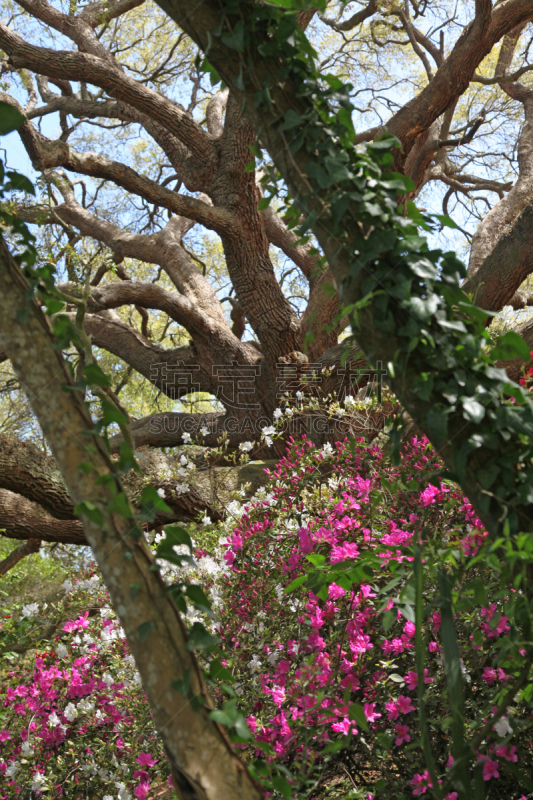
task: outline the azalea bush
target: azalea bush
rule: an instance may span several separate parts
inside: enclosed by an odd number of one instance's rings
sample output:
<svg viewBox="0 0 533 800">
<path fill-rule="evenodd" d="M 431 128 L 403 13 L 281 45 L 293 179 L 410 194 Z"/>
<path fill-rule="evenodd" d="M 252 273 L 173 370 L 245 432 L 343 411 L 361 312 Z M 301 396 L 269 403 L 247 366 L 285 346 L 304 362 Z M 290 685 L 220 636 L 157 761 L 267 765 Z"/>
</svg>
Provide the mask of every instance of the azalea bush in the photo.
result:
<svg viewBox="0 0 533 800">
<path fill-rule="evenodd" d="M 235 503 L 221 543 L 227 570 L 214 584 L 220 615 L 220 632 L 239 701 L 255 738 L 248 756 L 266 755 L 290 768 L 292 792 L 306 798 L 361 797 L 406 797 L 428 794 L 457 800 L 450 779 L 465 769 L 465 755 L 452 742 L 458 713 L 456 689 L 460 683 L 461 724 L 473 756 L 466 767 L 485 797 L 519 798 L 533 796 L 532 686 L 527 680 L 531 656 L 530 613 L 518 572 L 513 578 L 509 564 L 530 560 L 528 536 L 520 543 L 489 543 L 476 513 L 454 485 L 443 477 L 440 462 L 427 441 L 414 438 L 403 450 L 400 466 L 392 466 L 380 447 L 347 440 L 319 449 L 306 439 L 293 443 L 275 470 L 264 493 L 243 507 Z M 417 649 L 415 553 L 418 549 L 423 578 Z M 452 634 L 456 636 L 457 664 L 446 663 L 444 640 Z M 432 775 L 427 768 L 423 747 L 432 754 Z M 507 557 L 502 563 L 500 550 L 507 548 Z"/>
<path fill-rule="evenodd" d="M 229 735 L 271 795 L 321 800 L 429 797 L 457 800 L 456 781 L 473 779 L 478 797 L 521 799 L 533 797 L 533 684 L 528 683 L 532 653 L 531 614 L 523 577 L 532 560 L 529 536 L 490 542 L 472 508 L 445 473 L 428 440 L 414 438 L 404 446 L 400 465 L 393 465 L 383 447 L 352 438 L 319 447 L 304 437 L 294 441 L 252 500 L 228 500 L 226 520 L 214 525 L 207 516 L 183 530 L 174 526 L 149 537 L 161 570 L 189 626 L 217 706 L 211 717 L 228 728 Z M 170 769 L 154 727 L 135 666 L 95 568 L 64 583 L 61 599 L 53 602 L 15 604 L 5 610 L 0 639 L 5 663 L 0 701 L 0 799 L 48 796 L 118 800 L 150 800 L 159 787 L 167 788 Z M 19 641 L 33 641 L 45 640 L 24 655 L 8 651 Z M 188 697 L 188 686 L 175 683 L 174 689 Z M 254 450 L 243 447 L 243 461 Z"/>
<path fill-rule="evenodd" d="M 97 798 L 104 800 L 145 800 L 156 785 L 168 787 L 166 782 L 170 771 L 161 743 L 157 736 L 136 668 L 99 576 L 93 571 L 63 583 L 63 599 L 55 603 L 13 605 L 4 616 L 0 642 L 4 652 L 0 698 L 0 799 L 7 800 L 38 797 Z M 41 644 L 45 649 L 30 650 L 22 657 L 8 649 L 22 638 L 39 640 L 44 631 L 50 634 L 50 624 L 54 630 L 50 638 Z"/>
</svg>

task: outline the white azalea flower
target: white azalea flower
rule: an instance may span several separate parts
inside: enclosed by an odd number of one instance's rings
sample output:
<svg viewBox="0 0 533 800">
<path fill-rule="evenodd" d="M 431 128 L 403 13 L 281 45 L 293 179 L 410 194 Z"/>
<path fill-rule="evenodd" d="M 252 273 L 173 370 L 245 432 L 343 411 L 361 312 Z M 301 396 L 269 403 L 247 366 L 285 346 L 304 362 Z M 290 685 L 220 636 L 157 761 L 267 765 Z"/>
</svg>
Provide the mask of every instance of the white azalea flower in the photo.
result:
<svg viewBox="0 0 533 800">
<path fill-rule="evenodd" d="M 255 653 L 252 658 L 248 663 L 247 665 L 249 669 L 251 672 L 255 672 L 259 671 L 262 665 L 262 663 L 258 656 Z"/>
<path fill-rule="evenodd" d="M 190 433 L 186 432 L 185 431 L 182 435 L 182 440 L 184 444 L 190 443 L 191 439 L 191 437 Z"/>
<path fill-rule="evenodd" d="M 49 716 L 48 721 L 48 723 L 50 727 L 55 727 L 61 723 L 60 719 L 56 712 L 54 712 Z"/>
<path fill-rule="evenodd" d="M 280 408 L 276 408 L 273 413 L 273 417 L 275 420 L 279 420 L 282 417 L 283 413 L 281 409 Z"/>
<path fill-rule="evenodd" d="M 26 618 L 31 618 L 37 614 L 39 608 L 37 603 L 26 604 L 22 609 L 22 616 Z"/>
<path fill-rule="evenodd" d="M 244 441 L 246 442 L 241 442 L 239 446 L 239 449 L 245 452 L 248 452 L 252 450 L 254 445 L 253 444 L 253 443 L 249 441 Z"/>
<path fill-rule="evenodd" d="M 190 487 L 188 483 L 184 481 L 184 483 L 176 485 L 175 490 L 178 495 L 187 493 L 190 491 Z"/>
<path fill-rule="evenodd" d="M 34 791 L 42 791 L 45 786 L 46 778 L 44 774 L 37 771 L 32 777 L 32 781 L 31 790 Z"/>
<path fill-rule="evenodd" d="M 63 590 L 66 592 L 72 591 L 73 587 L 73 583 L 69 580 L 65 580 L 62 585 Z"/>
<path fill-rule="evenodd" d="M 209 428 L 205 425 L 201 427 L 200 432 L 203 436 L 205 436 L 209 434 Z"/>
<path fill-rule="evenodd" d="M 20 766 L 19 762 L 15 760 L 15 761 L 10 762 L 10 763 L 5 773 L 4 773 L 6 777 L 10 778 L 14 778 L 17 771 L 19 770 Z"/>
<path fill-rule="evenodd" d="M 78 716 L 78 711 L 75 705 L 71 701 L 65 708 L 64 714 L 66 718 L 69 722 L 73 722 Z"/>
<path fill-rule="evenodd" d="M 508 734 L 512 734 L 514 733 L 513 729 L 510 725 L 508 720 L 504 715 L 495 723 L 494 728 L 499 736 L 502 738 Z"/>
<path fill-rule="evenodd" d="M 107 672 L 102 676 L 102 681 L 109 687 L 114 684 L 114 680 L 113 678 L 109 672 Z"/>
<path fill-rule="evenodd" d="M 158 494 L 160 498 L 164 499 L 166 496 L 165 490 L 162 488 L 158 488 L 157 490 L 157 494 Z"/>
<path fill-rule="evenodd" d="M 346 406 L 350 406 L 355 405 L 355 401 L 353 397 L 354 396 L 348 395 L 345 398 L 344 402 Z"/>
<path fill-rule="evenodd" d="M 59 658 L 64 658 L 68 656 L 68 651 L 67 647 L 63 644 L 62 643 L 58 643 L 56 647 L 56 652 Z"/>
<path fill-rule="evenodd" d="M 24 756 L 34 755 L 34 751 L 31 743 L 28 739 L 21 745 L 21 750 Z"/>
</svg>

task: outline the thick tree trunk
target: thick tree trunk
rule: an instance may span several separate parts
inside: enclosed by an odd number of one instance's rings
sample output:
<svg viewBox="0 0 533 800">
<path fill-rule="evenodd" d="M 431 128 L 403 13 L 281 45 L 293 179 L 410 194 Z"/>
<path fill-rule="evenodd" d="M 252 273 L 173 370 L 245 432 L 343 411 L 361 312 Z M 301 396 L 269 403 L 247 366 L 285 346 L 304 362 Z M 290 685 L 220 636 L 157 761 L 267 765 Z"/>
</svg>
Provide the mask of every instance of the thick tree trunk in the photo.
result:
<svg viewBox="0 0 533 800">
<path fill-rule="evenodd" d="M 113 466 L 98 438 L 87 433 L 93 424 L 73 391 L 64 391 L 73 383 L 59 353 L 52 349 L 52 338 L 47 321 L 37 307 L 31 302 L 27 324 L 20 323 L 18 312 L 27 308 L 27 287 L 4 242 L 0 239 L 0 290 L 3 300 L 3 313 L 0 319 L 0 333 L 17 375 L 25 389 L 75 505 L 89 502 L 101 512 L 104 523 L 100 525 L 83 516 L 85 534 L 101 571 L 143 681 L 143 686 L 151 706 L 156 727 L 166 748 L 179 783 L 179 794 L 192 800 L 257 800 L 264 796 L 234 751 L 221 727 L 208 719 L 210 704 L 196 660 L 188 649 L 184 626 L 157 572 L 152 569 L 153 559 L 144 541 L 131 535 L 135 527 L 133 520 L 109 512 L 107 508 L 115 494 L 106 483 L 96 482 L 99 476 L 113 474 Z M 205 705 L 197 710 L 172 687 L 172 682 L 190 675 L 192 694 L 204 697 Z M 113 476 L 115 490 L 122 491 L 119 477 Z M 90 471 L 80 469 L 81 463 L 91 463 Z M 132 601 L 132 587 L 137 587 L 136 600 Z"/>
</svg>

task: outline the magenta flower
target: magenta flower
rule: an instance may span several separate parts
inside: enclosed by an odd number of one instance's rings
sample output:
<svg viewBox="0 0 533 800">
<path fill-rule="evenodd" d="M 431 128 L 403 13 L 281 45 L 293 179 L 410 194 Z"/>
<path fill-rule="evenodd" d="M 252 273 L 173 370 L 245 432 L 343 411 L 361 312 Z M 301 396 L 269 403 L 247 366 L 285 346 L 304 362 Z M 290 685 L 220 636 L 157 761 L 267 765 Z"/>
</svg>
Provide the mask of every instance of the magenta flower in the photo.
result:
<svg viewBox="0 0 533 800">
<path fill-rule="evenodd" d="M 382 715 L 374 711 L 376 704 L 374 703 L 366 703 L 362 706 L 366 717 L 369 722 L 372 722 L 381 717 Z"/>
<path fill-rule="evenodd" d="M 274 702 L 278 707 L 282 705 L 286 698 L 285 688 L 276 685 L 272 691 L 272 697 Z"/>
<path fill-rule="evenodd" d="M 409 742 L 410 740 L 409 730 L 410 730 L 409 726 L 400 724 L 398 724 L 394 727 L 398 736 L 395 742 L 398 747 L 404 742 Z"/>
<path fill-rule="evenodd" d="M 415 711 L 415 707 L 411 704 L 411 699 L 400 694 L 397 701 L 397 705 L 399 709 L 402 714 L 406 714 Z"/>
<path fill-rule="evenodd" d="M 141 782 L 134 791 L 134 793 L 139 800 L 146 800 L 151 785 L 147 782 Z"/>
<path fill-rule="evenodd" d="M 136 760 L 141 766 L 146 767 L 150 767 L 154 766 L 157 762 L 150 753 L 139 753 Z"/>
<path fill-rule="evenodd" d="M 343 720 L 332 724 L 332 729 L 336 732 L 342 733 L 346 735 L 350 732 L 351 723 L 348 718 L 344 718 Z M 356 731 L 354 729 L 354 734 Z"/>
<path fill-rule="evenodd" d="M 10 739 L 11 738 L 10 734 L 8 730 L 1 730 L 0 733 L 0 742 L 4 742 Z"/>
<path fill-rule="evenodd" d="M 386 709 L 389 713 L 388 714 L 388 720 L 392 721 L 396 720 L 399 716 L 400 711 L 397 703 L 393 701 L 387 701 L 385 705 Z"/>
<path fill-rule="evenodd" d="M 498 766 L 498 762 L 494 760 L 490 759 L 485 759 L 483 766 L 483 780 L 487 781 L 493 778 L 499 778 Z"/>
<path fill-rule="evenodd" d="M 432 485 L 430 485 L 420 494 L 419 499 L 420 505 L 423 507 L 427 507 L 435 502 L 435 497 L 439 494 L 441 490 Z"/>
<path fill-rule="evenodd" d="M 340 598 L 345 595 L 345 590 L 341 587 L 334 583 L 329 585 L 328 594 L 330 600 L 336 600 Z"/>
<path fill-rule="evenodd" d="M 428 771 L 426 770 L 421 774 L 416 774 L 410 782 L 410 785 L 414 786 L 413 795 L 420 795 L 426 793 L 428 789 L 432 786 Z"/>
<path fill-rule="evenodd" d="M 496 755 L 505 759 L 512 762 L 518 762 L 518 757 L 516 753 L 516 747 L 509 744 L 503 745 L 496 750 Z"/>
<path fill-rule="evenodd" d="M 490 667 L 485 667 L 484 671 L 482 675 L 482 679 L 488 684 L 494 683 L 497 679 L 497 673 L 495 669 Z"/>
</svg>

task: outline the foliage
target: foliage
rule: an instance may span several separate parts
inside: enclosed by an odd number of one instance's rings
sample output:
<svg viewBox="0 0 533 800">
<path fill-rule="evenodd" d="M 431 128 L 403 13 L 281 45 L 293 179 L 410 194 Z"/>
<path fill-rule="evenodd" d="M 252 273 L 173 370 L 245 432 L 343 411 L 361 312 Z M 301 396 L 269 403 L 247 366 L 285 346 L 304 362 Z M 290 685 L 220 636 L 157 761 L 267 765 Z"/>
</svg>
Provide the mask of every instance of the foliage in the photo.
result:
<svg viewBox="0 0 533 800">
<path fill-rule="evenodd" d="M 255 737 L 251 755 L 268 742 L 279 759 L 290 767 L 296 797 L 389 797 L 399 798 L 425 793 L 431 782 L 424 760 L 424 738 L 431 743 L 436 776 L 445 782 L 442 797 L 457 798 L 450 782 L 454 760 L 457 772 L 464 754 L 454 751 L 455 741 L 450 739 L 456 704 L 448 672 L 447 638 L 456 623 L 458 680 L 464 688 L 464 726 L 474 759 L 473 774 L 484 779 L 487 797 L 515 797 L 520 789 L 530 789 L 532 694 L 527 678 L 531 662 L 526 656 L 530 626 L 530 607 L 522 588 L 505 588 L 508 566 L 500 564 L 471 505 L 452 484 L 439 478 L 440 464 L 427 440 L 414 440 L 403 449 L 401 467 L 393 467 L 380 448 L 347 441 L 319 449 L 307 441 L 294 442 L 271 476 L 266 497 L 234 511 L 240 518 L 223 541 L 229 572 L 218 584 L 220 630 L 239 698 Z M 425 567 L 422 594 L 416 594 L 421 555 Z M 447 583 L 452 605 L 444 604 L 438 581 Z M 531 562 L 529 538 L 522 537 L 523 559 Z M 508 541 L 510 561 L 519 555 Z"/>
<path fill-rule="evenodd" d="M 78 798 L 94 797 L 145 800 L 151 788 L 166 781 L 170 771 L 162 745 L 156 734 L 148 704 L 140 687 L 141 683 L 122 631 L 109 604 L 109 598 L 93 569 L 71 581 L 64 581 L 61 599 L 54 603 L 13 603 L 5 617 L 0 642 L 9 644 L 15 635 L 35 639 L 34 649 L 19 660 L 14 654 L 2 667 L 0 726 L 0 773 L 3 785 L 0 794 L 2 800 L 40 796 Z M 57 631 L 53 641 L 38 642 L 44 622 L 53 624 Z"/>
<path fill-rule="evenodd" d="M 72 551 L 64 553 L 48 553 L 46 547 L 42 547 L 40 552 L 31 554 L 23 559 L 11 569 L 1 578 L 0 593 L 0 606 L 9 604 L 15 600 L 22 602 L 29 602 L 33 601 L 42 602 L 59 590 L 61 583 L 65 580 L 74 560 L 79 561 L 81 553 L 75 555 Z M 14 548 L 14 540 L 0 536 L 0 561 L 7 557 Z"/>
<path fill-rule="evenodd" d="M 463 486 L 468 485 L 471 499 L 494 536 L 505 528 L 515 533 L 524 526 L 521 514 L 530 520 L 532 466 L 533 404 L 519 386 L 510 385 L 505 372 L 493 366 L 497 358 L 528 357 L 527 346 L 511 331 L 502 338 L 502 346 L 489 350 L 485 321 L 488 313 L 477 308 L 458 287 L 465 270 L 454 254 L 430 249 L 420 230 L 430 230 L 436 219 L 423 215 L 411 201 L 398 206 L 398 200 L 415 187 L 407 177 L 389 172 L 398 141 L 386 134 L 368 146 L 364 154 L 353 145 L 351 85 L 320 71 L 315 64 L 316 54 L 298 25 L 296 13 L 272 6 L 229 2 L 221 13 L 221 22 L 214 34 L 221 43 L 211 47 L 217 56 L 226 49 L 239 58 L 241 73 L 234 86 L 243 92 L 259 67 L 257 52 L 270 66 L 260 90 L 251 92 L 258 115 L 283 136 L 290 131 L 286 146 L 293 158 L 283 161 L 283 176 L 272 167 L 263 182 L 271 198 L 278 194 L 278 178 L 284 177 L 294 197 L 285 217 L 302 236 L 311 228 L 326 253 L 330 241 L 335 241 L 335 254 L 329 266 L 343 280 L 342 293 L 349 302 L 343 311 L 350 316 L 354 334 L 371 364 L 387 353 L 390 384 L 409 411 L 423 424 L 434 444 L 449 452 L 445 459 L 451 475 Z M 298 112 L 291 104 L 283 111 L 274 105 L 278 85 L 288 81 L 298 88 Z M 501 400 L 505 392 L 514 396 L 517 405 L 511 409 Z M 214 67 L 206 60 L 203 67 L 213 73 Z M 485 466 L 489 456 L 492 460 L 490 471 Z"/>
</svg>

